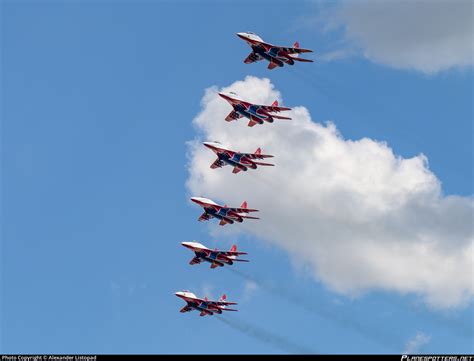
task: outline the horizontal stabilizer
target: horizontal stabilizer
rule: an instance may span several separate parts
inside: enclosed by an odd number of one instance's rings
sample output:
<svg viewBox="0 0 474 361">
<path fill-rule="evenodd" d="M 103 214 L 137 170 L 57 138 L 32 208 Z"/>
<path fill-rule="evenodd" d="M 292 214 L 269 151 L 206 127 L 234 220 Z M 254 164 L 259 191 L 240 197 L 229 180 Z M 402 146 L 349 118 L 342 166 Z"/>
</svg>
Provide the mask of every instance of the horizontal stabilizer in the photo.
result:
<svg viewBox="0 0 474 361">
<path fill-rule="evenodd" d="M 191 265 L 197 264 L 201 263 L 201 259 L 199 257 L 195 257 L 188 263 Z"/>
<path fill-rule="evenodd" d="M 290 120 L 293 118 L 288 117 L 273 115 L 271 116 L 276 119 L 286 120 Z"/>
<path fill-rule="evenodd" d="M 252 63 L 258 61 L 262 59 L 259 55 L 253 52 L 251 52 L 244 61 L 245 65 L 246 64 Z"/>
<path fill-rule="evenodd" d="M 310 59 L 306 59 L 297 57 L 291 57 L 293 60 L 303 62 L 314 62 L 314 61 Z"/>
<path fill-rule="evenodd" d="M 267 163 L 261 162 L 254 162 L 255 164 L 263 166 L 274 166 L 274 164 Z"/>
<path fill-rule="evenodd" d="M 240 215 L 240 217 L 247 219 L 259 219 L 261 218 L 250 216 Z"/>
</svg>

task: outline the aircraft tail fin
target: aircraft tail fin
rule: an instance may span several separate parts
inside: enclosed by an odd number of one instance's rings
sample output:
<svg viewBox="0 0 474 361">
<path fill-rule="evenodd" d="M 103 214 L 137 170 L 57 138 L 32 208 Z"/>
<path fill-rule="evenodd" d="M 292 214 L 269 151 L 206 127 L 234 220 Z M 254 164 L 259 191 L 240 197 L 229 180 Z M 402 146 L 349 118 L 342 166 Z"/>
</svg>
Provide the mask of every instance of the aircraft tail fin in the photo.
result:
<svg viewBox="0 0 474 361">
<path fill-rule="evenodd" d="M 227 297 L 226 294 L 223 294 L 219 300 L 221 302 L 222 301 L 226 301 Z"/>
<path fill-rule="evenodd" d="M 276 99 L 272 104 L 271 106 L 274 107 L 278 107 L 279 105 L 278 101 Z"/>
<path fill-rule="evenodd" d="M 244 201 L 241 206 L 240 208 L 245 208 L 243 209 L 247 208 L 247 203 L 248 202 Z"/>
<path fill-rule="evenodd" d="M 255 152 L 254 154 L 257 155 L 261 155 L 261 148 L 259 147 Z"/>
<path fill-rule="evenodd" d="M 293 46 L 293 48 L 298 49 L 299 47 L 299 43 L 300 42 L 296 41 Z M 293 59 L 298 58 L 299 54 L 297 53 L 293 54 L 291 54 L 291 58 Z"/>
<path fill-rule="evenodd" d="M 232 245 L 231 249 L 230 247 L 230 252 L 236 252 L 237 251 L 237 247 L 234 243 L 234 245 Z"/>
</svg>

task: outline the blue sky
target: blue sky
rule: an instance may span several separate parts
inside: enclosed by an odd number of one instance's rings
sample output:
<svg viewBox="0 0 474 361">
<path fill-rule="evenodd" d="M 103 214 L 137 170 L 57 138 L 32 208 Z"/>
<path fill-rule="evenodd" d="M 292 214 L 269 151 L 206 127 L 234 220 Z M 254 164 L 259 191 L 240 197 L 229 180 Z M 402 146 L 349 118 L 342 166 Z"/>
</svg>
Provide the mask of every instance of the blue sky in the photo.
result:
<svg viewBox="0 0 474 361">
<path fill-rule="evenodd" d="M 376 291 L 355 298 L 337 294 L 302 270 L 294 267 L 286 253 L 250 235 L 218 241 L 210 235 L 208 226 L 196 221 L 201 211 L 188 201 L 186 142 L 197 136 L 191 120 L 198 114 L 205 88 L 226 86 L 249 75 L 269 78 L 282 93 L 286 104 L 304 105 L 318 121 L 332 120 L 346 139 L 367 137 L 387 142 L 397 154 L 407 158 L 425 153 L 431 170 L 440 179 L 445 195 L 472 196 L 472 169 L 473 69 L 452 69 L 429 75 L 413 70 L 393 69 L 356 55 L 335 61 L 301 65 L 298 70 L 277 69 L 270 73 L 263 64 L 242 64 L 250 49 L 234 35 L 239 31 L 254 31 L 275 44 L 292 44 L 295 40 L 321 54 L 335 49 L 340 33 L 324 33 L 307 24 L 307 14 L 318 14 L 324 6 L 303 2 L 262 2 L 252 5 L 240 2 L 122 2 L 116 5 L 109 2 L 2 2 L 2 224 L 1 353 L 271 353 L 308 351 L 322 353 L 400 353 L 420 331 L 431 339 L 419 350 L 436 353 L 473 353 L 473 303 L 447 310 L 432 310 L 415 295 Z M 235 268 L 242 273 L 224 269 L 211 271 L 205 266 L 187 266 L 192 255 L 179 242 L 193 240 L 227 249 L 235 240 L 240 248 L 248 252 L 252 262 Z M 181 288 L 218 298 L 223 293 L 239 303 L 239 313 L 225 316 L 234 323 L 232 328 L 215 318 L 199 318 L 195 313 L 179 314 L 182 302 L 172 294 Z M 249 276 L 259 285 L 249 294 Z"/>
</svg>

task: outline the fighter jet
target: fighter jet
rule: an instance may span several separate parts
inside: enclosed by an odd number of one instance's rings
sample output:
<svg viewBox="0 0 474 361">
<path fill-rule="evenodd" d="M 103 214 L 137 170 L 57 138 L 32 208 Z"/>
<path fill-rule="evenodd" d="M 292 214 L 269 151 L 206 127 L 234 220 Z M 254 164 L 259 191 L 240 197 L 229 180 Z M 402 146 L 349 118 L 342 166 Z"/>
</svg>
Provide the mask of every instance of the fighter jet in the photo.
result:
<svg viewBox="0 0 474 361">
<path fill-rule="evenodd" d="M 191 250 L 195 253 L 195 257 L 188 263 L 191 265 L 198 264 L 204 261 L 211 263 L 210 269 L 213 269 L 217 267 L 222 267 L 227 264 L 228 265 L 232 265 L 235 261 L 242 262 L 250 262 L 247 260 L 237 258 L 241 255 L 246 255 L 247 253 L 237 251 L 236 245 L 233 245 L 229 251 L 223 251 L 216 249 L 212 250 L 201 244 L 197 242 L 182 242 L 181 244 L 185 247 Z"/>
<path fill-rule="evenodd" d="M 264 59 L 270 62 L 268 66 L 270 70 L 276 67 L 283 67 L 285 63 L 293 66 L 295 61 L 306 62 L 313 62 L 313 60 L 299 58 L 299 53 L 305 53 L 312 52 L 312 50 L 299 48 L 299 43 L 295 41 L 293 47 L 287 47 L 277 46 L 264 42 L 263 39 L 254 33 L 250 32 L 242 32 L 235 34 L 240 38 L 246 42 L 252 49 L 252 51 L 243 62 L 247 64 L 255 62 Z"/>
<path fill-rule="evenodd" d="M 229 165 L 233 167 L 232 173 L 237 173 L 241 171 L 247 171 L 247 168 L 256 169 L 258 165 L 265 166 L 274 166 L 274 164 L 253 161 L 256 159 L 261 159 L 274 157 L 271 155 L 261 154 L 261 149 L 259 148 L 253 153 L 245 153 L 233 151 L 221 144 L 217 142 L 204 142 L 203 144 L 210 149 L 216 154 L 218 158 L 211 164 L 210 169 L 220 168 Z"/>
<path fill-rule="evenodd" d="M 238 303 L 226 301 L 226 297 L 225 293 L 218 301 L 212 301 L 207 299 L 207 297 L 201 299 L 191 292 L 187 291 L 180 291 L 175 293 L 176 296 L 184 300 L 187 304 L 179 311 L 182 313 L 189 312 L 193 310 L 200 311 L 200 316 L 212 315 L 215 313 L 222 314 L 222 311 L 239 311 L 235 309 L 231 309 L 226 306 L 231 305 L 235 305 Z"/>
<path fill-rule="evenodd" d="M 241 223 L 243 222 L 243 219 L 259 219 L 258 217 L 254 217 L 248 216 L 241 214 L 244 213 L 256 212 L 259 210 L 247 208 L 247 202 L 243 202 L 240 208 L 233 208 L 226 205 L 222 206 L 209 199 L 200 197 L 192 197 L 191 200 L 199 205 L 204 208 L 204 213 L 197 219 L 200 221 L 206 221 L 212 218 L 216 218 L 220 220 L 219 225 L 223 226 L 226 224 L 233 224 L 235 221 Z"/>
<path fill-rule="evenodd" d="M 226 93 L 222 92 L 218 94 L 229 103 L 233 107 L 233 111 L 224 119 L 229 122 L 244 117 L 250 119 L 248 126 L 252 127 L 257 124 L 262 124 L 265 122 L 273 123 L 275 119 L 280 119 L 289 120 L 292 118 L 280 116 L 269 113 L 292 110 L 290 108 L 284 107 L 280 107 L 277 100 L 275 100 L 272 105 L 259 105 L 250 103 L 239 98 L 235 92 Z"/>
</svg>

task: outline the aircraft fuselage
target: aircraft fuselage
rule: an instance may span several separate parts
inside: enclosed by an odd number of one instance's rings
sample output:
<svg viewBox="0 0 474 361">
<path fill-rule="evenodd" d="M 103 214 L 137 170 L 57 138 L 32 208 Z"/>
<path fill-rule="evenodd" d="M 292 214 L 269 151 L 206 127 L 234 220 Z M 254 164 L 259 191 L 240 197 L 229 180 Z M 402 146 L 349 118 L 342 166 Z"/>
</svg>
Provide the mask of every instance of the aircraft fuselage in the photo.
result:
<svg viewBox="0 0 474 361">
<path fill-rule="evenodd" d="M 225 208 L 220 208 L 217 212 L 215 208 L 211 207 L 207 207 L 203 209 L 207 212 L 205 213 L 212 217 L 214 217 L 218 219 L 223 220 L 223 219 L 232 224 L 235 220 L 236 221 L 240 223 L 244 220 L 239 216 L 234 213 L 230 214 L 230 210 Z"/>
<path fill-rule="evenodd" d="M 246 158 L 241 154 L 237 153 L 235 153 L 231 156 L 226 152 L 219 152 L 217 155 L 219 159 L 220 160 L 234 167 L 236 167 L 246 172 L 248 167 L 254 169 L 258 168 L 257 167 L 255 163 Z"/>
<path fill-rule="evenodd" d="M 223 266 L 225 264 L 231 265 L 234 263 L 231 261 L 229 261 L 218 257 L 218 252 L 210 252 L 209 255 L 205 252 L 201 251 L 195 251 L 195 256 L 207 262 L 212 264 L 216 264 L 216 262 L 219 266 Z"/>
<path fill-rule="evenodd" d="M 235 111 L 245 117 L 251 120 L 256 120 L 260 123 L 264 123 L 262 121 L 273 122 L 273 118 L 270 114 L 260 111 L 261 112 L 258 111 L 259 107 L 255 105 L 251 105 L 246 108 L 243 104 L 239 103 L 233 106 Z M 259 119 L 254 119 L 257 118 Z"/>
<path fill-rule="evenodd" d="M 293 60 L 288 58 L 289 57 L 281 56 L 279 55 L 279 51 L 280 51 L 278 47 L 272 47 L 271 46 L 269 50 L 266 50 L 264 46 L 260 44 L 256 44 L 258 45 L 252 45 L 252 49 L 254 53 L 260 56 L 270 62 L 274 62 L 276 64 L 280 67 L 283 67 L 285 62 L 291 65 L 295 64 Z"/>
</svg>

